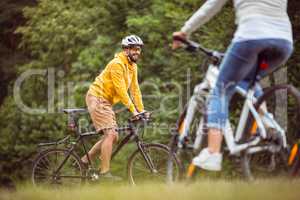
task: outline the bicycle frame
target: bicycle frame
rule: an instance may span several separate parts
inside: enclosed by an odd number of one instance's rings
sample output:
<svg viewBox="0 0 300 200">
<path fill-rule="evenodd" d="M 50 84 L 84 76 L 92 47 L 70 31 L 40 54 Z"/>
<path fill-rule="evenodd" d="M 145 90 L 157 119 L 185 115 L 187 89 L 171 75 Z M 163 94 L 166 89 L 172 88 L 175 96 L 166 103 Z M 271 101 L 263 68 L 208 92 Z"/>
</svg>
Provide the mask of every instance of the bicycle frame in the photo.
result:
<svg viewBox="0 0 300 200">
<path fill-rule="evenodd" d="M 111 158 L 112 159 L 116 156 L 119 151 L 132 139 L 135 141 L 140 152 L 142 153 L 143 157 L 149 168 L 152 172 L 156 172 L 154 165 L 150 157 L 146 154 L 144 149 L 143 147 L 143 143 L 139 138 L 139 136 L 136 129 L 131 126 L 133 125 L 129 125 L 129 126 L 121 128 L 116 129 L 116 131 L 120 133 L 123 132 L 129 132 L 120 142 L 119 144 L 113 152 Z M 57 175 L 63 166 L 69 158 L 79 141 L 80 143 L 81 141 L 84 151 L 84 153 L 87 157 L 87 161 L 88 159 L 89 166 L 93 166 L 87 150 L 84 140 L 85 137 L 92 137 L 97 135 L 98 137 L 99 133 L 95 132 L 95 131 L 83 133 L 79 133 L 79 132 L 78 128 L 74 131 L 76 132 L 78 136 L 75 140 L 75 141 L 71 143 L 71 146 L 68 150 L 68 152 L 58 167 L 54 172 L 55 176 Z M 66 143 L 70 136 L 68 136 L 57 142 L 43 143 L 39 144 L 40 147 L 43 146 L 57 145 Z M 78 176 L 68 176 L 66 177 L 73 178 L 78 178 Z"/>
<path fill-rule="evenodd" d="M 255 146 L 263 139 L 267 138 L 266 129 L 261 118 L 261 114 L 267 116 L 277 131 L 280 133 L 283 140 L 283 147 L 286 148 L 287 144 L 285 132 L 280 126 L 273 118 L 269 117 L 270 113 L 268 113 L 266 109 L 259 109 L 261 113 L 260 115 L 257 110 L 254 105 L 257 100 L 254 95 L 254 86 L 247 91 L 237 85 L 236 90 L 245 100 L 238 125 L 238 126 L 234 135 L 229 119 L 227 120 L 225 129 L 224 134 L 225 141 L 231 155 L 239 154 L 243 150 L 247 149 L 247 153 L 254 153 L 265 150 L 273 151 L 279 151 L 279 147 L 274 145 L 268 145 L 259 147 Z M 194 116 L 199 99 L 199 97 L 207 91 L 210 93 L 216 83 L 217 78 L 219 73 L 219 69 L 217 65 L 210 64 L 206 73 L 204 80 L 200 84 L 196 85 L 194 89 L 194 93 L 189 102 L 185 119 L 181 122 L 184 124 L 179 124 L 178 129 L 180 135 L 179 140 L 178 146 L 182 148 L 182 143 L 185 137 L 188 136 L 189 132 L 190 125 Z M 252 115 L 256 123 L 257 123 L 258 133 L 261 137 L 257 137 L 253 140 L 242 144 L 238 144 L 242 138 L 249 114 L 253 114 Z M 197 127 L 196 138 L 193 145 L 193 149 L 198 149 L 202 141 L 203 135 L 207 133 L 204 130 L 204 117 L 201 117 L 199 125 Z M 204 103 L 208 99 L 206 94 L 204 97 Z"/>
</svg>

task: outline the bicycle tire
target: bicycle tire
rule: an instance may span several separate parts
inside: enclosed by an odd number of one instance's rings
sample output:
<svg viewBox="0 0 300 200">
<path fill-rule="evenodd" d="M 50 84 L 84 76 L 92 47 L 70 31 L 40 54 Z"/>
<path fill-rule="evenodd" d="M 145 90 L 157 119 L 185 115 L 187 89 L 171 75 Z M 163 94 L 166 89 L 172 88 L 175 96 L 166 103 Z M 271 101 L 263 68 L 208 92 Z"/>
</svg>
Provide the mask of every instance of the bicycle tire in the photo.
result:
<svg viewBox="0 0 300 200">
<path fill-rule="evenodd" d="M 155 166 L 156 172 L 151 171 L 148 166 L 140 150 L 138 149 L 134 151 L 128 160 L 127 170 L 129 183 L 135 185 L 146 182 L 153 182 L 166 183 L 167 179 L 167 171 L 166 167 L 169 154 L 169 150 L 168 146 L 161 144 L 153 143 L 142 145 L 145 152 L 149 157 Z M 178 160 L 174 154 L 173 159 L 173 164 L 175 169 L 178 169 L 173 171 L 175 173 L 174 176 L 179 178 L 180 174 L 180 165 Z"/>
<path fill-rule="evenodd" d="M 180 181 L 184 176 L 184 174 L 187 170 L 194 156 L 200 152 L 200 151 L 205 145 L 207 141 L 204 132 L 206 132 L 205 127 L 206 119 L 205 114 L 206 110 L 204 102 L 200 102 L 197 98 L 197 94 L 194 94 L 190 100 L 186 105 L 177 122 L 176 129 L 177 130 L 173 130 L 171 138 L 169 144 L 170 151 L 170 155 L 175 155 L 179 160 L 181 167 L 181 171 Z M 172 177 L 172 165 L 168 162 L 167 166 L 168 168 L 168 182 L 170 183 L 174 182 L 174 177 Z M 180 148 L 178 146 L 179 139 L 181 134 L 183 134 L 185 128 L 188 133 L 188 135 L 184 140 Z M 198 131 L 202 131 L 203 133 L 197 134 Z M 194 104 L 191 109 L 190 106 L 191 104 Z M 186 120 L 189 115 L 190 119 Z M 203 121 L 200 123 L 201 119 Z"/>
<path fill-rule="evenodd" d="M 84 174 L 84 168 L 79 157 L 76 153 L 72 152 L 69 157 L 63 165 L 61 169 L 59 170 L 58 174 L 54 174 L 54 173 L 67 154 L 69 153 L 69 149 L 61 149 L 55 148 L 53 149 L 48 149 L 41 152 L 39 154 L 35 160 L 33 165 L 32 172 L 32 177 L 31 175 L 33 185 L 38 186 L 50 186 L 48 185 L 56 186 L 54 185 L 72 186 L 79 185 L 83 183 L 85 179 Z"/>
<path fill-rule="evenodd" d="M 174 182 L 182 180 L 184 172 L 184 167 L 181 159 L 178 157 L 177 152 L 178 148 L 177 146 L 178 142 L 178 138 L 179 136 L 176 131 L 176 133 L 172 134 L 169 144 L 169 154 L 167 162 L 167 183 L 170 184 Z M 177 180 L 175 176 L 174 178 L 174 173 L 173 158 L 175 155 L 178 160 L 179 166 L 179 176 Z"/>
<path fill-rule="evenodd" d="M 267 151 L 251 154 L 244 153 L 242 159 L 241 165 L 243 174 L 247 179 L 252 180 L 258 178 L 280 176 L 296 176 L 298 169 L 297 163 L 299 158 L 299 153 L 292 162 L 288 161 L 291 154 L 291 150 L 294 145 L 300 142 L 299 140 L 300 136 L 299 128 L 300 114 L 300 93 L 294 86 L 290 85 L 283 84 L 269 87 L 264 90 L 264 94 L 259 98 L 255 105 L 255 108 L 258 109 L 265 101 L 268 108 L 268 112 L 275 113 L 274 117 L 278 123 L 278 121 L 282 121 L 280 125 L 285 128 L 287 143 L 287 148 L 283 149 L 276 153 L 272 153 Z M 286 115 L 287 119 L 283 120 L 284 116 L 284 112 L 280 112 L 280 110 L 276 104 L 276 98 L 280 97 L 286 97 Z M 268 130 L 269 138 L 267 141 L 262 141 L 260 145 L 270 144 L 270 142 L 276 143 L 281 142 L 280 137 L 276 139 L 276 133 L 272 132 L 272 129 Z M 253 118 L 251 116 L 247 127 L 250 127 L 253 123 Z M 249 137 L 249 128 L 245 131 L 247 131 Z M 280 105 L 279 108 L 284 107 L 284 105 Z M 283 124 L 288 123 L 286 126 Z M 287 95 L 282 95 L 284 93 Z"/>
</svg>

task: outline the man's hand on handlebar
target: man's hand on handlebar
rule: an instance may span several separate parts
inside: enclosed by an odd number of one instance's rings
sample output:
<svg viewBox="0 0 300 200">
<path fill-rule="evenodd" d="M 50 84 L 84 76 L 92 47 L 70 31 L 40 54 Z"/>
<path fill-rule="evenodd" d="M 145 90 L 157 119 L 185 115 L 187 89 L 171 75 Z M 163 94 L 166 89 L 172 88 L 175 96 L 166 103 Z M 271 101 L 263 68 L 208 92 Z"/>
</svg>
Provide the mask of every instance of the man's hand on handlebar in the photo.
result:
<svg viewBox="0 0 300 200">
<path fill-rule="evenodd" d="M 139 112 L 135 110 L 133 113 L 133 116 L 136 116 L 140 113 Z"/>
<path fill-rule="evenodd" d="M 130 121 L 136 121 L 141 119 L 148 120 L 150 119 L 151 113 L 147 111 L 143 111 L 139 113 L 137 112 L 132 113 L 135 115 L 132 117 L 131 117 Z"/>
</svg>

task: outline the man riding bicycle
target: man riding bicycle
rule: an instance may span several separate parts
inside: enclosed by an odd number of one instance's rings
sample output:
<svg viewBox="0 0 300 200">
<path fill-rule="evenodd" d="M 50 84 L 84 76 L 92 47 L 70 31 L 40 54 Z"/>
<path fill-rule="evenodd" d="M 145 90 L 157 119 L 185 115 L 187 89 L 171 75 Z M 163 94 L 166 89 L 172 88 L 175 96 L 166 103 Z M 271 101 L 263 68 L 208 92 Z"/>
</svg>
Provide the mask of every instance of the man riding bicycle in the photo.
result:
<svg viewBox="0 0 300 200">
<path fill-rule="evenodd" d="M 88 153 L 90 159 L 94 159 L 96 155 L 101 152 L 101 157 L 100 176 L 107 178 L 116 178 L 109 173 L 110 167 L 110 163 L 113 143 L 117 141 L 118 137 L 118 134 L 115 130 L 117 127 L 115 116 L 112 106 L 120 101 L 132 112 L 134 116 L 139 114 L 140 112 L 144 112 L 144 108 L 141 94 L 138 82 L 137 64 L 136 63 L 140 56 L 143 45 L 143 41 L 137 35 L 131 35 L 124 38 L 121 43 L 123 51 L 115 55 L 114 59 L 112 59 L 101 73 L 90 86 L 86 96 L 86 103 L 94 126 L 97 132 L 103 131 L 101 132 L 104 133 L 104 138 L 95 144 Z M 87 155 L 81 158 L 82 162 L 87 164 L 88 160 Z M 127 92 L 129 88 L 132 99 L 132 101 Z"/>
<path fill-rule="evenodd" d="M 287 14 L 287 0 L 233 0 L 235 12 L 237 27 L 232 41 L 221 64 L 219 76 L 217 82 L 209 100 L 208 107 L 208 117 L 207 121 L 208 133 L 208 147 L 202 150 L 193 160 L 193 164 L 199 167 L 207 170 L 220 171 L 222 160 L 221 145 L 226 122 L 228 117 L 228 106 L 230 99 L 234 92 L 236 85 L 242 81 L 247 82 L 251 82 L 255 77 L 257 67 L 260 63 L 260 58 L 264 57 L 269 69 L 259 72 L 259 76 L 264 76 L 286 62 L 292 53 L 293 49 L 293 44 L 291 23 Z M 185 24 L 179 32 L 173 32 L 173 49 L 181 47 L 182 43 L 175 38 L 180 38 L 185 41 L 190 35 L 193 32 L 202 25 L 210 20 L 225 4 L 228 0 L 207 0 L 193 15 Z"/>
</svg>

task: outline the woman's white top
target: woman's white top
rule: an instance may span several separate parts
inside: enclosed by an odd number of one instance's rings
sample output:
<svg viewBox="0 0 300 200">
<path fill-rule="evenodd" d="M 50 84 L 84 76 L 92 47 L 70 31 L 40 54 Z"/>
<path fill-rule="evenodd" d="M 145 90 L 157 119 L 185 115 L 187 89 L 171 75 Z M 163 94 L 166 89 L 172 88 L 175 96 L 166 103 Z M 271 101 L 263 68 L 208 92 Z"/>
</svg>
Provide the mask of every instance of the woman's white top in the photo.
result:
<svg viewBox="0 0 300 200">
<path fill-rule="evenodd" d="M 285 39 L 293 43 L 292 28 L 291 23 L 287 14 L 287 0 L 233 0 L 235 12 L 235 22 L 238 26 L 233 39 L 234 42 L 246 40 L 259 39 L 267 39 L 272 38 Z M 202 25 L 209 21 L 214 15 L 218 13 L 228 0 L 207 0 L 190 18 L 184 25 L 181 30 L 189 35 L 197 29 Z"/>
</svg>

